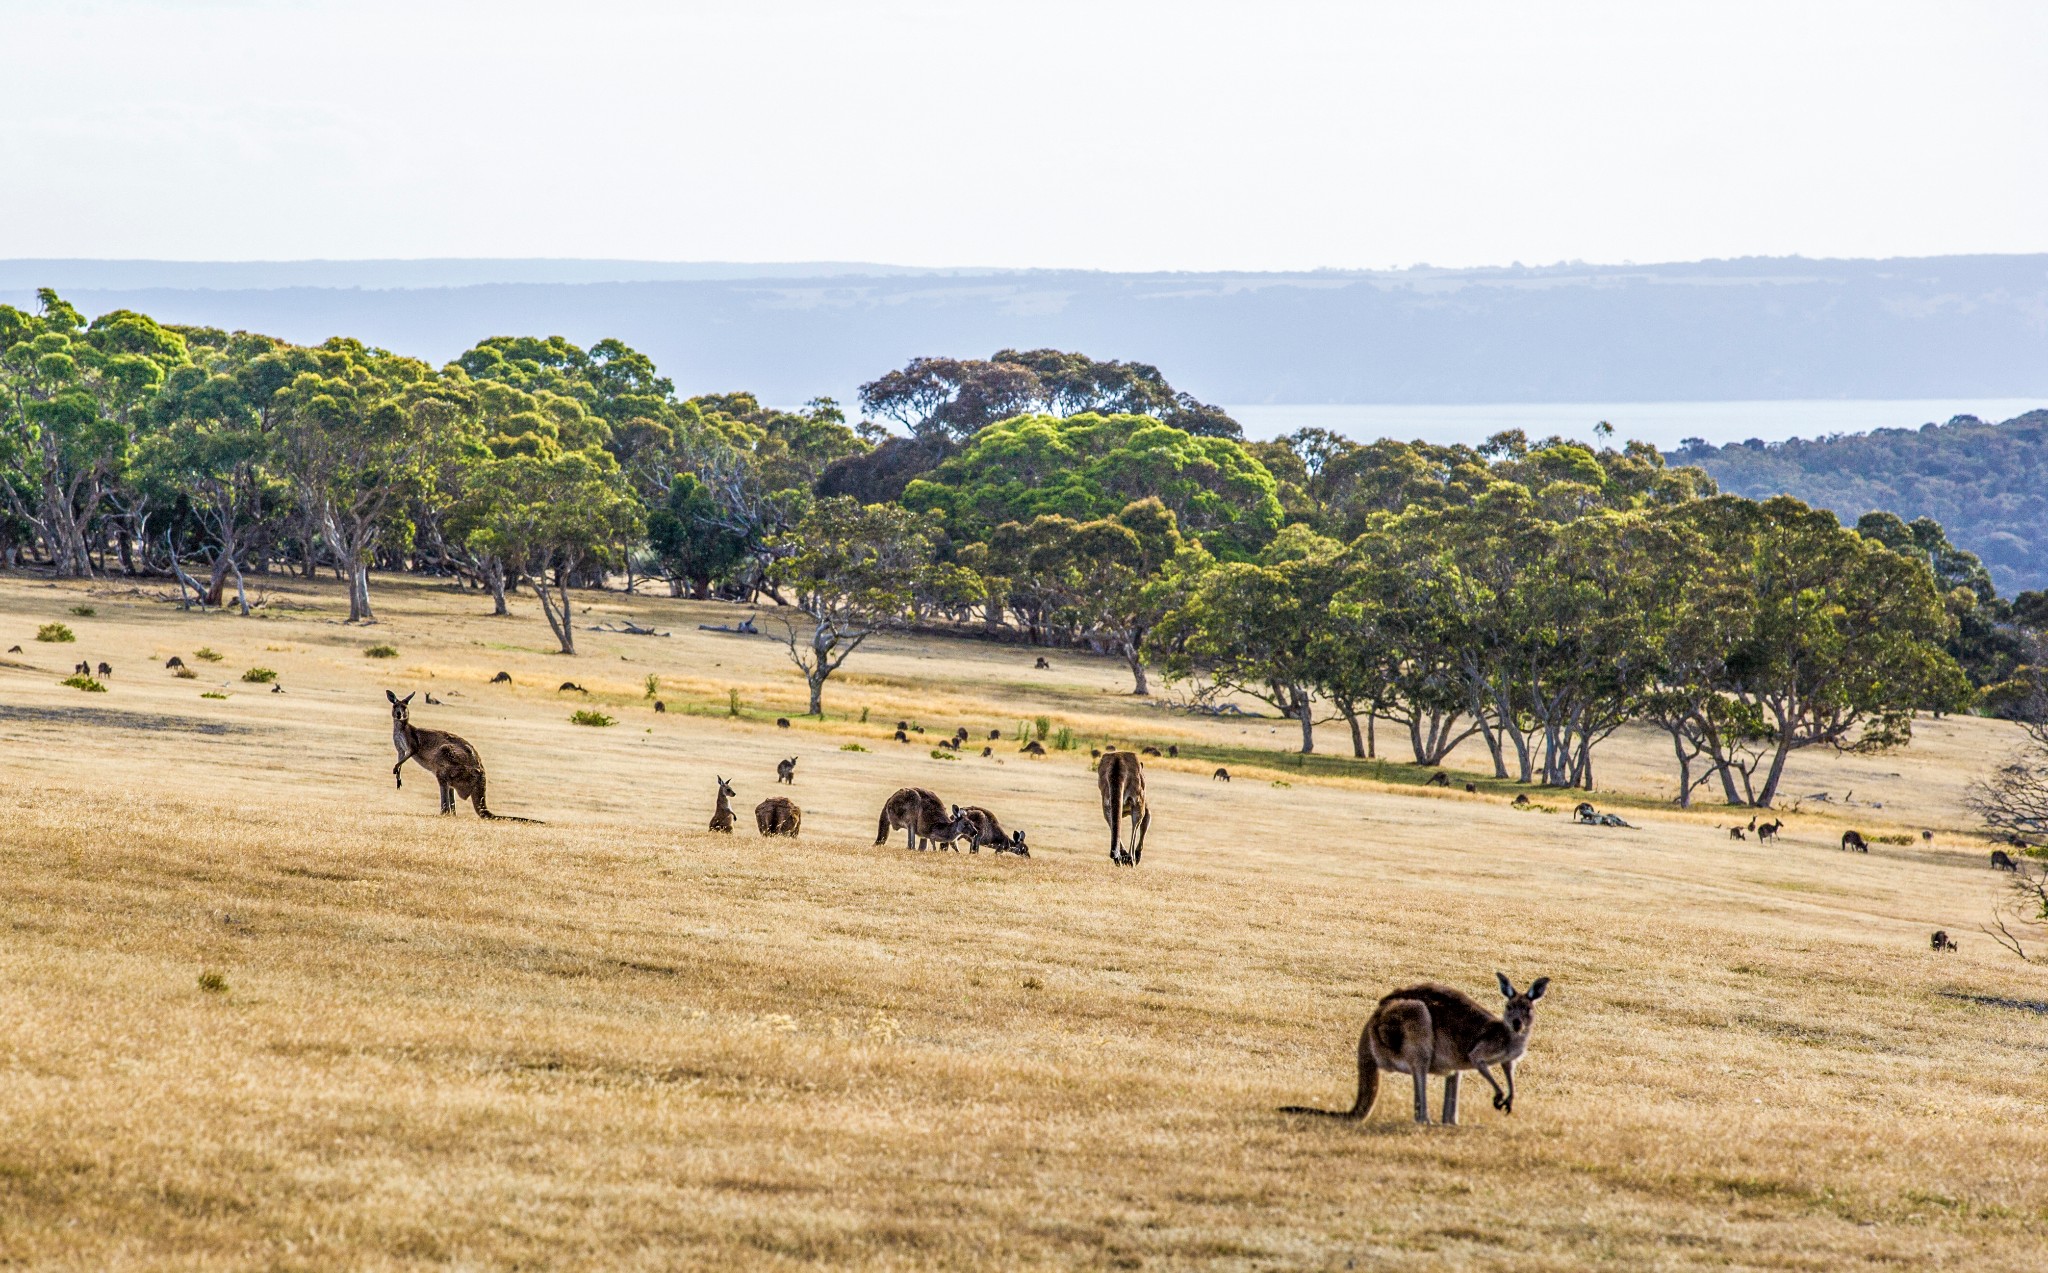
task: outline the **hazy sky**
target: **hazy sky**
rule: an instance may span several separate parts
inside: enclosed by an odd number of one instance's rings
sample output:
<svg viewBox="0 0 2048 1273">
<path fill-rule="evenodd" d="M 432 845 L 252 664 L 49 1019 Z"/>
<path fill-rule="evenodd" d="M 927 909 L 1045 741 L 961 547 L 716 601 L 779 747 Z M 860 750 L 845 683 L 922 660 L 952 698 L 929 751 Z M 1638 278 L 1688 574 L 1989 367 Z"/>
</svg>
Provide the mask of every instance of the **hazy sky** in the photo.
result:
<svg viewBox="0 0 2048 1273">
<path fill-rule="evenodd" d="M 215 258 L 565 256 L 1140 268 L 1271 268 L 1681 259 L 1752 254 L 1859 256 L 2048 250 L 2048 3 L 1895 2 L 1359 3 L 876 2 L 546 3 L 39 2 L 0 0 L 0 256 Z"/>
</svg>

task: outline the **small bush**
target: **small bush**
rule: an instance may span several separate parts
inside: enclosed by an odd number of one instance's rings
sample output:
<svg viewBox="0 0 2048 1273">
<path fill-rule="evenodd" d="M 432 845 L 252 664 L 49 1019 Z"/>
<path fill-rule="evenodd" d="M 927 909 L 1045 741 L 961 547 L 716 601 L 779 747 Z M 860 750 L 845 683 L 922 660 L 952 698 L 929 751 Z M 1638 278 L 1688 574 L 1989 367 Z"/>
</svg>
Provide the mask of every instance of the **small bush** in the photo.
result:
<svg viewBox="0 0 2048 1273">
<path fill-rule="evenodd" d="M 1073 731 L 1070 727 L 1062 726 L 1055 735 L 1053 741 L 1054 748 L 1058 750 L 1072 750 L 1075 745 L 1075 736 Z"/>
<path fill-rule="evenodd" d="M 241 680 L 248 683 L 261 684 L 271 683 L 276 680 L 277 674 L 274 670 L 261 667 L 251 667 L 242 674 Z"/>
<path fill-rule="evenodd" d="M 655 699 L 658 695 L 660 686 L 658 677 L 654 674 L 647 674 L 644 684 L 645 689 L 644 696 L 649 699 Z"/>
<path fill-rule="evenodd" d="M 935 759 L 951 761 L 957 759 L 957 755 L 949 750 L 935 748 L 930 751 L 930 756 Z"/>
<path fill-rule="evenodd" d="M 96 608 L 88 605 L 75 605 L 70 608 L 70 613 L 76 616 L 83 617 L 93 617 L 96 613 Z"/>
<path fill-rule="evenodd" d="M 93 677 L 81 674 L 76 674 L 60 682 L 64 685 L 87 692 L 105 692 L 106 686 Z"/>
<path fill-rule="evenodd" d="M 35 639 L 40 642 L 59 643 L 67 643 L 76 641 L 75 633 L 66 625 L 58 622 L 45 624 L 39 627 Z"/>
<path fill-rule="evenodd" d="M 862 707 L 860 718 L 860 723 L 868 723 L 870 711 L 869 707 Z"/>
<path fill-rule="evenodd" d="M 587 709 L 581 709 L 571 715 L 571 722 L 579 725 L 595 727 L 607 727 L 615 724 L 615 719 L 599 711 Z"/>
<path fill-rule="evenodd" d="M 857 743 L 848 743 L 840 745 L 839 750 L 846 752 L 866 752 L 868 749 Z"/>
<path fill-rule="evenodd" d="M 1046 740 L 1050 732 L 1052 723 L 1049 717 L 1041 715 L 1035 718 L 1034 725 L 1036 739 L 1042 742 Z"/>
<path fill-rule="evenodd" d="M 378 644 L 364 649 L 364 656 L 373 659 L 384 659 L 396 657 L 399 652 L 395 647 L 387 644 Z"/>
<path fill-rule="evenodd" d="M 1866 837 L 1868 842 L 1890 845 L 1908 845 L 1914 843 L 1916 837 L 1909 834 L 1875 834 Z"/>
<path fill-rule="evenodd" d="M 202 699 L 209 699 L 224 700 L 229 697 L 227 694 L 214 691 L 206 691 L 201 694 Z"/>
<path fill-rule="evenodd" d="M 728 716 L 736 718 L 741 715 L 741 700 L 739 692 L 734 688 L 728 691 Z"/>
<path fill-rule="evenodd" d="M 205 971 L 198 975 L 197 984 L 202 991 L 211 994 L 225 994 L 229 988 L 226 979 L 220 974 L 210 971 Z"/>
<path fill-rule="evenodd" d="M 196 679 L 196 672 L 185 666 L 181 666 L 174 670 L 174 676 L 179 679 Z"/>
<path fill-rule="evenodd" d="M 194 652 L 194 657 L 212 663 L 222 662 L 224 656 L 208 647 L 202 647 Z"/>
</svg>

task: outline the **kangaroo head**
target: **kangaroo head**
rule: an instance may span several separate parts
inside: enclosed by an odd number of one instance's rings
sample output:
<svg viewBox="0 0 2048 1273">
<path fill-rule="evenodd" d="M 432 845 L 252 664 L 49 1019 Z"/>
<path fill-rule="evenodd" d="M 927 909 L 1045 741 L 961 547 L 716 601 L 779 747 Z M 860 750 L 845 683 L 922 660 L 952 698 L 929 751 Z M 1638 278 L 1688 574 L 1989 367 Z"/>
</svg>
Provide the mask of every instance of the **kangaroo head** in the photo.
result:
<svg viewBox="0 0 2048 1273">
<path fill-rule="evenodd" d="M 1512 1034 L 1524 1035 L 1532 1025 L 1534 1003 L 1546 993 L 1549 978 L 1538 977 L 1525 992 L 1517 992 L 1505 974 L 1496 972 L 1499 989 L 1507 1002 L 1501 1018 Z"/>
<path fill-rule="evenodd" d="M 411 693 L 401 699 L 393 692 L 387 689 L 387 698 L 391 705 L 392 715 L 395 722 L 406 723 L 408 719 L 409 704 L 417 692 Z"/>
<path fill-rule="evenodd" d="M 717 778 L 718 786 L 718 795 L 729 798 L 736 796 L 736 792 L 730 785 L 729 781 L 721 777 Z"/>
<path fill-rule="evenodd" d="M 1000 842 L 995 846 L 997 853 L 1006 852 L 1028 858 L 1030 855 L 1025 842 L 1025 833 L 1020 830 L 1013 832 L 1009 841 L 1005 842 Z"/>
</svg>

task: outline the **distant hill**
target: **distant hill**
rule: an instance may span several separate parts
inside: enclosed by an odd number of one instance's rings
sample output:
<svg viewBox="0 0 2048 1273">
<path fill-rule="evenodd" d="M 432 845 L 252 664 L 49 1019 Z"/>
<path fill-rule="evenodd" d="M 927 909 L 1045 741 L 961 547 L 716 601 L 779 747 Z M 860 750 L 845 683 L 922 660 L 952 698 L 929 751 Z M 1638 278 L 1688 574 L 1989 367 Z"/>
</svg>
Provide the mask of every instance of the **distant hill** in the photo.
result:
<svg viewBox="0 0 2048 1273">
<path fill-rule="evenodd" d="M 2048 587 L 2048 410 L 2037 410 L 1996 425 L 1967 415 L 1913 429 L 1882 429 L 1863 434 L 1776 443 L 1690 444 L 1671 454 L 1671 461 L 1704 467 L 1725 490 L 1757 499 L 1782 492 L 1833 511 L 1848 524 L 1869 511 L 1890 511 L 1909 521 L 1924 514 L 1940 522 L 1954 544 L 1980 555 L 2002 594 Z"/>
<path fill-rule="evenodd" d="M 777 404 L 839 394 L 917 355 L 985 356 L 994 349 L 1048 346 L 1152 363 L 1201 400 L 1236 404 L 1608 402 L 1831 398 L 2048 397 L 2048 254 L 1883 260 L 1753 259 L 1670 264 L 1246 273 L 1118 274 L 1080 271 L 920 270 L 857 263 L 721 264 L 614 261 L 322 261 L 304 262 L 0 261 L 0 301 L 27 303 L 38 285 L 55 286 L 88 313 L 135 307 L 169 321 L 258 330 L 314 342 L 340 331 L 439 362 L 492 334 L 560 334 L 582 344 L 614 336 L 649 353 L 686 393 L 748 389 Z"/>
</svg>

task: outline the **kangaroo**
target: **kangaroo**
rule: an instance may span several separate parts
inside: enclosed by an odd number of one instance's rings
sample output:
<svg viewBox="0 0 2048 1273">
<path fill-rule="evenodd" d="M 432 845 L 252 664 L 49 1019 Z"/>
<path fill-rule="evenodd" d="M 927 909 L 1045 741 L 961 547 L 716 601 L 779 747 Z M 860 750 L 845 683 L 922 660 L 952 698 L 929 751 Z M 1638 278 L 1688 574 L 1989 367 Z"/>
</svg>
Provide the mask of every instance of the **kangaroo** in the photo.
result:
<svg viewBox="0 0 2048 1273">
<path fill-rule="evenodd" d="M 539 825 L 538 820 L 491 813 L 486 804 L 486 778 L 483 763 L 473 746 L 453 733 L 418 728 L 409 721 L 410 693 L 402 699 L 387 689 L 393 720 L 393 740 L 399 756 L 392 770 L 396 786 L 402 789 L 402 769 L 407 760 L 415 760 L 435 776 L 440 788 L 441 814 L 454 815 L 457 797 L 471 801 L 479 818 Z"/>
<path fill-rule="evenodd" d="M 1164 755 L 1158 747 L 1148 746 L 1141 749 L 1141 754 L 1146 756 L 1157 757 Z"/>
<path fill-rule="evenodd" d="M 1851 829 L 1844 832 L 1840 842 L 1842 851 L 1856 850 L 1868 854 L 1868 845 L 1864 838 L 1859 831 Z"/>
<path fill-rule="evenodd" d="M 898 728 L 894 734 L 894 740 L 900 743 L 907 743 L 909 740 L 905 730 Z"/>
<path fill-rule="evenodd" d="M 1219 767 L 1212 776 L 1212 781 L 1220 781 L 1226 783 L 1231 782 L 1231 777 L 1227 767 Z"/>
<path fill-rule="evenodd" d="M 1137 866 L 1141 860 L 1143 843 L 1151 819 L 1146 798 L 1142 765 L 1137 755 L 1130 752 L 1109 752 L 1098 764 L 1098 785 L 1102 800 L 1103 813 L 1111 834 L 1110 856 L 1113 864 Z M 1130 818 L 1130 844 L 1127 849 L 1120 846 L 1120 821 L 1125 815 Z"/>
<path fill-rule="evenodd" d="M 1179 752 L 1177 744 L 1169 744 L 1165 752 L 1169 758 L 1178 758 Z"/>
<path fill-rule="evenodd" d="M 993 748 L 989 746 L 983 746 L 981 753 L 983 758 L 993 757 Z"/>
<path fill-rule="evenodd" d="M 1475 784 L 1469 782 L 1464 785 L 1465 792 L 1469 794 L 1477 794 L 1478 790 Z"/>
<path fill-rule="evenodd" d="M 81 661 L 75 665 L 73 671 L 75 675 L 84 676 L 90 676 L 92 673 L 92 667 L 88 661 Z"/>
<path fill-rule="evenodd" d="M 1533 1004 L 1546 993 L 1549 979 L 1541 976 L 1520 994 L 1503 974 L 1495 974 L 1506 1005 L 1498 1018 L 1464 993 L 1448 986 L 1423 984 L 1394 991 L 1381 999 L 1361 1034 L 1358 1051 L 1359 1093 L 1348 1112 L 1297 1106 L 1283 1107 L 1282 1112 L 1362 1120 L 1372 1111 L 1377 1095 L 1379 1070 L 1411 1074 L 1414 1087 L 1414 1118 L 1417 1123 L 1428 1124 L 1427 1079 L 1434 1074 L 1445 1075 L 1441 1122 L 1456 1125 L 1460 1071 L 1475 1069 L 1494 1090 L 1493 1107 L 1511 1115 L 1514 1096 L 1514 1065 L 1526 1052 L 1533 1021 Z M 1488 1067 L 1499 1064 L 1507 1083 L 1504 1091 Z"/>
<path fill-rule="evenodd" d="M 9 647 L 8 653 L 13 654 L 20 654 L 24 652 L 21 645 L 17 644 Z M 172 662 L 182 667 L 182 661 L 177 659 L 174 655 Z"/>
<path fill-rule="evenodd" d="M 653 711 L 658 714 L 665 714 L 665 701 L 656 699 L 653 705 Z"/>
<path fill-rule="evenodd" d="M 1923 843 L 1931 843 L 1933 839 L 1933 831 L 1924 828 L 1920 833 Z"/>
<path fill-rule="evenodd" d="M 113 670 L 108 662 L 102 661 L 97 665 L 97 674 L 102 678 L 111 678 Z"/>
<path fill-rule="evenodd" d="M 186 666 L 181 657 L 173 655 L 166 663 L 165 666 L 167 670 L 175 670 L 184 668 Z"/>
<path fill-rule="evenodd" d="M 1010 853 L 1029 858 L 1024 832 L 1005 833 L 998 820 L 988 810 L 973 806 L 965 807 L 953 806 L 948 841 L 957 843 L 958 839 L 966 839 L 969 853 L 977 853 L 982 845 L 992 846 L 997 854 Z"/>
<path fill-rule="evenodd" d="M 994 729 L 990 731 L 988 736 L 991 741 L 999 741 L 1002 737 L 1002 731 L 999 729 Z"/>
<path fill-rule="evenodd" d="M 1729 827 L 1729 835 L 1731 839 L 1739 841 L 1747 840 L 1744 828 L 1738 827 Z"/>
<path fill-rule="evenodd" d="M 800 832 L 801 810 L 794 802 L 784 797 L 772 797 L 760 802 L 755 811 L 759 833 L 765 837 L 783 836 L 794 837 Z"/>
<path fill-rule="evenodd" d="M 1992 850 L 1990 857 L 1991 866 L 1995 869 L 2017 873 L 2017 865 L 2014 859 L 2003 850 Z"/>
<path fill-rule="evenodd" d="M 1437 771 L 1427 781 L 1424 785 L 1436 787 L 1449 787 L 1449 778 L 1447 773 L 1443 771 Z"/>
<path fill-rule="evenodd" d="M 798 758 L 794 757 L 777 762 L 777 782 L 781 784 L 793 785 L 793 777 Z"/>
<path fill-rule="evenodd" d="M 1931 947 L 1934 951 L 1942 951 L 1953 952 L 1958 949 L 1957 943 L 1943 930 L 1936 930 L 1932 935 L 1930 943 Z"/>
<path fill-rule="evenodd" d="M 575 692 L 588 694 L 588 690 L 573 682 L 565 681 L 558 688 L 558 692 Z"/>
<path fill-rule="evenodd" d="M 776 723 L 777 727 L 783 729 L 787 729 L 791 728 L 791 722 L 786 718 L 782 718 L 778 717 Z"/>
<path fill-rule="evenodd" d="M 425 702 L 429 705 L 443 705 L 442 701 L 435 698 L 430 691 L 425 694 Z"/>
<path fill-rule="evenodd" d="M 512 683 L 512 679 L 508 673 L 504 671 L 498 671 L 491 680 L 490 684 L 508 684 Z"/>
<path fill-rule="evenodd" d="M 1527 807 L 1531 802 L 1526 793 L 1519 793 L 1512 802 L 1513 806 L 1518 808 Z"/>
<path fill-rule="evenodd" d="M 1020 749 L 1023 753 L 1034 756 L 1043 757 L 1046 753 L 1045 749 L 1041 743 L 1034 740 L 1027 743 Z"/>
<path fill-rule="evenodd" d="M 730 833 L 733 829 L 734 817 L 728 800 L 737 794 L 726 779 L 719 777 L 715 808 L 709 826 L 710 831 Z"/>
<path fill-rule="evenodd" d="M 1775 841 L 1784 824 L 1781 818 L 1774 821 L 1759 824 L 1756 829 L 1759 840 L 1765 842 Z"/>
<path fill-rule="evenodd" d="M 1034 670 L 1051 670 L 1048 660 L 1043 655 L 1036 658 L 1034 665 Z"/>
<path fill-rule="evenodd" d="M 1757 828 L 1757 820 L 1755 815 L 1751 815 L 1746 830 L 1754 832 Z"/>
<path fill-rule="evenodd" d="M 875 845 L 883 845 L 894 828 L 906 829 L 906 847 L 913 850 L 923 850 L 931 847 L 951 825 L 945 806 L 934 793 L 926 789 L 912 787 L 900 789 L 891 796 L 881 810 Z"/>
</svg>

